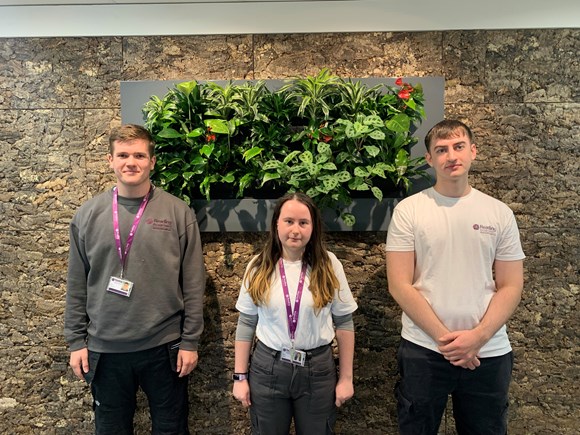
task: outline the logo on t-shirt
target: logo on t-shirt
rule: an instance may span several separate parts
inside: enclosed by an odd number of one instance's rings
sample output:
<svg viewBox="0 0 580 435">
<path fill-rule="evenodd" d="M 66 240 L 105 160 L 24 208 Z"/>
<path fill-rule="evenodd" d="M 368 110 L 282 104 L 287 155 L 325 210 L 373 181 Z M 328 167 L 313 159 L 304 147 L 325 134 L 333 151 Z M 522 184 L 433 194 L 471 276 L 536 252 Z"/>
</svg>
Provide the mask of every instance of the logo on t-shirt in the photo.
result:
<svg viewBox="0 0 580 435">
<path fill-rule="evenodd" d="M 165 219 L 148 218 L 146 221 L 146 225 L 150 225 L 153 230 L 167 231 L 171 231 L 172 229 L 173 224 L 171 220 Z"/>
<path fill-rule="evenodd" d="M 496 231 L 497 232 L 495 227 L 490 225 L 486 225 L 474 224 L 473 229 L 480 232 L 480 234 L 483 234 L 496 235 Z"/>
</svg>

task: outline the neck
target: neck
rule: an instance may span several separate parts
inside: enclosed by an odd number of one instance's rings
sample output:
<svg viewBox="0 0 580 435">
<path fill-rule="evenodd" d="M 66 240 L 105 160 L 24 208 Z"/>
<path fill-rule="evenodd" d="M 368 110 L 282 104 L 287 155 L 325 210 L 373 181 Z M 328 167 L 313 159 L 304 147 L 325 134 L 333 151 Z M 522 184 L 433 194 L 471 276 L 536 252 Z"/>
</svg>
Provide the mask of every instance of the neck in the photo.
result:
<svg viewBox="0 0 580 435">
<path fill-rule="evenodd" d="M 129 186 L 119 183 L 116 184 L 118 195 L 126 198 L 139 198 L 143 197 L 148 194 L 151 188 L 151 184 L 149 183 L 144 183 L 140 185 L 134 186 Z"/>
<path fill-rule="evenodd" d="M 299 261 L 302 259 L 303 253 L 305 251 L 302 250 L 294 252 L 290 252 L 286 250 L 285 249 L 282 253 L 282 258 L 287 261 L 292 262 Z"/>
<path fill-rule="evenodd" d="M 434 189 L 440 194 L 447 197 L 458 198 L 469 194 L 471 187 L 466 179 L 464 180 L 457 180 L 457 182 L 438 182 L 434 185 Z"/>
</svg>

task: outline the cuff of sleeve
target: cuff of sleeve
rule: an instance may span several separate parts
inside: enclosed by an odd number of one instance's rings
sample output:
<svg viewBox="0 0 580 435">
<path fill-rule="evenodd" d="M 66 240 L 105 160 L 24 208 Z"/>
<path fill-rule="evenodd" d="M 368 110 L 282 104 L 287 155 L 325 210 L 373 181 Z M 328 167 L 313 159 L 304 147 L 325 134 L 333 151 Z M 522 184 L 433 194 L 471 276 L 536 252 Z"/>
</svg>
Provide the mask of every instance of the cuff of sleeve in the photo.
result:
<svg viewBox="0 0 580 435">
<path fill-rule="evenodd" d="M 74 341 L 68 343 L 70 352 L 76 351 L 87 347 L 87 344 L 85 339 L 80 338 Z"/>
<path fill-rule="evenodd" d="M 182 340 L 182 341 L 179 347 L 181 350 L 192 351 L 197 351 L 198 349 L 198 341 L 196 340 Z"/>
</svg>

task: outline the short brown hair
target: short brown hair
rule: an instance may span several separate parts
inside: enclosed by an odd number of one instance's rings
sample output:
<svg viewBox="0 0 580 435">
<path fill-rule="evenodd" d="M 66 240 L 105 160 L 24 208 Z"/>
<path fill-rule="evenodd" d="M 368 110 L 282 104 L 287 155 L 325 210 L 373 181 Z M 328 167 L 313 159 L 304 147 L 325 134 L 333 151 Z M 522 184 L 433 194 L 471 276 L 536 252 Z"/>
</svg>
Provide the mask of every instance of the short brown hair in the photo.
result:
<svg viewBox="0 0 580 435">
<path fill-rule="evenodd" d="M 457 137 L 462 131 L 469 139 L 471 144 L 473 141 L 473 134 L 470 128 L 462 122 L 457 120 L 443 120 L 430 129 L 425 137 L 425 145 L 428 153 L 430 150 L 430 144 L 438 139 L 447 139 Z"/>
<path fill-rule="evenodd" d="M 109 139 L 109 153 L 113 155 L 114 149 L 114 143 L 118 141 L 123 142 L 138 139 L 142 139 L 148 141 L 148 149 L 150 156 L 148 157 L 153 157 L 155 152 L 155 144 L 150 132 L 140 125 L 132 124 L 126 124 L 115 128 L 111 132 Z"/>
</svg>

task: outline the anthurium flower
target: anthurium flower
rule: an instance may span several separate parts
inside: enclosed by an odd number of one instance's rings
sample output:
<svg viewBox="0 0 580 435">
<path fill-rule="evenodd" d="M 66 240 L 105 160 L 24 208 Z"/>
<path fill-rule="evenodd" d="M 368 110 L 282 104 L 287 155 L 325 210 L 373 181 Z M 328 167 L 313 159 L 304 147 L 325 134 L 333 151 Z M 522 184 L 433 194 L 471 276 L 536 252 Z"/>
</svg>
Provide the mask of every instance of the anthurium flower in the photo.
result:
<svg viewBox="0 0 580 435">
<path fill-rule="evenodd" d="M 395 83 L 397 86 L 401 86 L 403 85 L 403 81 L 401 77 L 400 77 L 396 79 Z"/>
<path fill-rule="evenodd" d="M 401 89 L 398 94 L 398 97 L 404 100 L 408 100 L 409 99 L 411 95 L 409 91 L 406 89 Z"/>
</svg>

